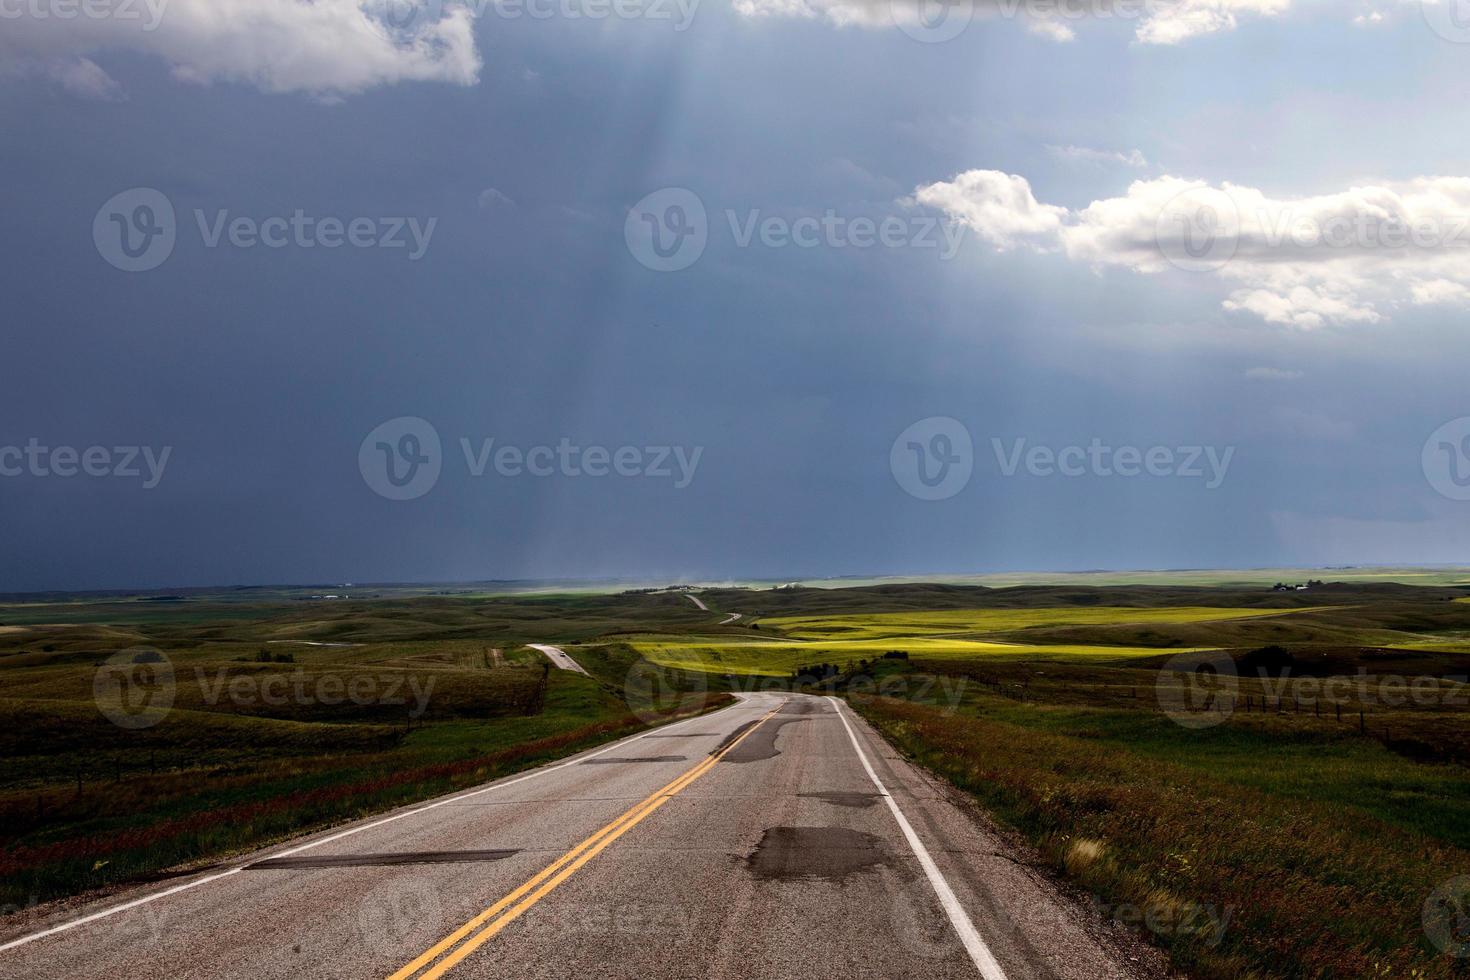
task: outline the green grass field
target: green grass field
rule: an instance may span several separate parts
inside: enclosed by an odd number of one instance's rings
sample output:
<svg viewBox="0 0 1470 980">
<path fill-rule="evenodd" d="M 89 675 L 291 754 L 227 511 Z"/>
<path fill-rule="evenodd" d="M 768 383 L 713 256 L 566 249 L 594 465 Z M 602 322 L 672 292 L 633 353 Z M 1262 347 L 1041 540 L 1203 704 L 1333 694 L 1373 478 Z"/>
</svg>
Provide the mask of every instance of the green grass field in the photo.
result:
<svg viewBox="0 0 1470 980">
<path fill-rule="evenodd" d="M 844 664 L 881 657 L 886 651 L 901 650 L 916 658 L 957 661 L 992 660 L 1038 661 L 1088 659 L 1118 660 L 1158 655 L 1156 648 L 1073 645 L 1034 645 L 925 636 L 892 636 L 882 639 L 851 639 L 797 644 L 778 640 L 725 640 L 721 638 L 680 637 L 635 635 L 626 639 L 630 646 L 649 661 L 666 667 L 712 673 L 753 676 L 787 677 L 800 665 L 830 662 Z M 1173 652 L 1184 652 L 1185 648 L 1175 648 Z"/>
<path fill-rule="evenodd" d="M 1094 625 L 1204 623 L 1287 615 L 1313 611 L 1315 607 L 1296 609 L 1235 609 L 1215 607 L 1174 607 L 1158 609 L 1131 607 L 1065 607 L 1053 608 L 948 610 L 925 612 L 881 613 L 864 616 L 779 617 L 763 620 L 761 625 L 778 630 L 785 636 L 806 640 L 876 639 L 897 637 L 1009 633 L 1034 627 Z"/>
<path fill-rule="evenodd" d="M 1180 606 L 1167 608 L 1111 607 L 929 610 L 853 615 L 765 617 L 759 620 L 760 632 L 748 631 L 746 636 L 632 635 L 625 639 L 641 656 L 667 667 L 723 674 L 785 677 L 801 665 L 822 662 L 848 663 L 880 657 L 887 651 L 901 650 L 916 658 L 935 660 L 1010 660 L 1015 661 L 1118 660 L 1159 655 L 1160 646 L 1027 642 L 1028 631 L 1053 627 L 1136 627 L 1147 630 L 1162 625 L 1198 625 L 1281 617 L 1314 612 L 1317 608 L 1273 609 Z M 1209 647 L 1169 643 L 1163 645 L 1175 654 Z"/>
<path fill-rule="evenodd" d="M 565 594 L 492 600 L 456 597 L 266 604 L 118 601 L 46 602 L 22 615 L 6 607 L 0 637 L 0 904 L 15 906 L 138 879 L 168 868 L 208 861 L 276 839 L 477 783 L 639 730 L 657 716 L 699 710 L 718 696 L 672 692 L 659 703 L 629 706 L 619 685 L 626 668 L 587 657 L 594 678 L 550 669 L 526 641 L 579 639 L 650 622 L 670 628 L 700 617 L 690 603 L 665 596 L 638 599 Z M 147 684 L 99 693 L 98 684 L 119 652 L 129 661 L 146 650 L 146 661 L 125 668 L 145 672 Z"/>
<path fill-rule="evenodd" d="M 638 730 L 657 717 L 708 709 L 729 689 L 777 684 L 848 697 L 902 749 L 956 783 L 1034 844 L 1051 866 L 1113 907 L 1124 902 L 1176 920 L 1178 909 L 1204 905 L 1230 910 L 1232 926 L 1220 936 L 1144 930 L 1186 974 L 1203 978 L 1456 977 L 1464 970 L 1429 944 L 1417 920 L 1430 889 L 1470 867 L 1470 594 L 1463 570 L 1354 570 L 1346 572 L 1020 577 L 1016 585 L 880 582 L 858 588 L 707 588 L 704 613 L 679 592 L 560 589 L 547 595 L 400 586 L 349 599 L 313 600 L 313 590 L 207 590 L 175 596 L 52 596 L 0 605 L 0 903 L 23 904 L 197 867 L 261 844 L 494 778 Z M 1158 692 L 1173 658 L 1193 652 L 1228 658 L 1241 672 L 1204 730 L 1176 725 Z M 547 670 L 532 641 L 563 645 L 592 676 Z M 1330 580 L 1305 592 L 1274 592 L 1275 581 Z M 106 686 L 119 654 L 136 686 Z M 834 665 L 819 684 L 793 674 L 817 664 Z M 637 688 L 651 670 L 663 683 Z M 152 700 L 167 689 L 167 711 Z"/>
</svg>

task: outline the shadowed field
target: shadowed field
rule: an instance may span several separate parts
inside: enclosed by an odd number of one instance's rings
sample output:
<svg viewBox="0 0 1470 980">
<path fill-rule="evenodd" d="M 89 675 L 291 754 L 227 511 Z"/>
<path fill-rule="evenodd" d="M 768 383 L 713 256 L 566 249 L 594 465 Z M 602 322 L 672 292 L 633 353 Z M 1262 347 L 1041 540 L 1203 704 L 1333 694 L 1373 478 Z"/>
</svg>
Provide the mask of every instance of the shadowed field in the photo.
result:
<svg viewBox="0 0 1470 980">
<path fill-rule="evenodd" d="M 620 682 L 628 666 L 588 662 L 596 678 L 552 670 L 526 641 L 577 639 L 652 621 L 672 628 L 703 616 L 676 598 L 561 595 L 496 599 L 428 598 L 250 604 L 206 598 L 164 602 L 133 598 L 7 606 L 0 615 L 0 882 L 0 905 L 16 907 L 79 891 L 107 887 L 490 779 L 638 730 L 661 715 L 702 709 L 706 695 L 669 689 L 661 699 L 627 702 Z"/>
<path fill-rule="evenodd" d="M 1438 888 L 1470 870 L 1470 588 L 1351 580 L 1284 592 L 1249 580 L 1218 588 L 1164 583 L 1092 588 L 1073 581 L 1008 587 L 886 583 L 860 588 L 702 589 L 703 611 L 680 592 L 422 595 L 314 599 L 292 592 L 50 598 L 0 607 L 0 863 L 4 902 L 19 905 L 192 868 L 263 843 L 494 778 L 720 702 L 726 690 L 779 687 L 846 696 L 902 749 L 947 777 L 1034 844 L 1045 863 L 1093 893 L 1109 915 L 1167 949 L 1180 969 L 1199 977 L 1462 976 L 1424 919 Z M 530 642 L 561 645 L 591 676 L 552 670 Z"/>
</svg>

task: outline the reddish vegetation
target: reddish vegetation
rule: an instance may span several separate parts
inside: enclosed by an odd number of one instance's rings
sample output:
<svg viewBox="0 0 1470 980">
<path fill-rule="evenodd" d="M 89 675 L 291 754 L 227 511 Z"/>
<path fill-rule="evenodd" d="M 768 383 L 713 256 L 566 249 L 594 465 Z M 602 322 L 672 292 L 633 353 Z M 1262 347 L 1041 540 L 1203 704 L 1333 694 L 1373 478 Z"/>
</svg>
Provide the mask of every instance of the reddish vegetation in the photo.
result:
<svg viewBox="0 0 1470 980">
<path fill-rule="evenodd" d="M 529 766 L 648 727 L 636 715 L 629 714 L 616 719 L 577 728 L 470 759 L 400 770 L 385 776 L 292 792 L 258 801 L 225 806 L 136 828 L 0 852 L 0 877 L 13 882 L 68 873 L 84 876 L 126 856 L 125 866 L 136 873 L 226 849 L 254 845 L 280 835 L 353 818 L 454 789 L 495 779 Z M 678 714 L 696 713 L 729 700 L 729 695 L 713 695 Z M 115 879 L 117 874 L 106 874 L 95 883 Z"/>
<path fill-rule="evenodd" d="M 1260 792 L 1084 738 L 1046 733 L 986 718 L 883 698 L 858 698 L 853 703 L 904 750 L 983 801 L 1000 818 L 1025 832 L 1048 859 L 1106 902 L 1155 911 L 1167 923 L 1183 908 L 1206 906 L 1232 915 L 1222 937 L 1206 931 L 1156 930 L 1154 936 L 1192 976 L 1222 980 L 1250 977 L 1338 978 L 1357 977 L 1445 978 L 1463 976 L 1466 965 L 1430 945 L 1422 921 L 1426 898 L 1449 878 L 1470 871 L 1470 852 L 1357 814 L 1350 819 L 1331 804 Z"/>
</svg>

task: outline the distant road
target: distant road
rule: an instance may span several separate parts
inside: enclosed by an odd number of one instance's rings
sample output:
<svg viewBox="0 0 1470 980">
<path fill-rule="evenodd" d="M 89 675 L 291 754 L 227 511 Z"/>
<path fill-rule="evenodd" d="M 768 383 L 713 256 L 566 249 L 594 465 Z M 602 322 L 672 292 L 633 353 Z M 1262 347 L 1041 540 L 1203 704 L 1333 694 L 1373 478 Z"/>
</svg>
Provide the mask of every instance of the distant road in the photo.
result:
<svg viewBox="0 0 1470 980">
<path fill-rule="evenodd" d="M 540 644 L 527 644 L 532 648 L 542 653 L 556 666 L 561 669 L 577 672 L 590 676 L 587 671 L 560 648 L 555 646 Z"/>
<path fill-rule="evenodd" d="M 707 612 L 710 611 L 700 598 L 691 593 L 685 593 L 686 597 L 698 607 L 699 609 Z"/>
<path fill-rule="evenodd" d="M 10 921 L 0 936 L 0 977 L 99 980 L 142 977 L 256 978 L 526 978 L 607 977 L 619 980 L 883 980 L 887 978 L 983 978 L 987 980 L 1137 980 L 1136 966 L 1080 901 L 1062 897 L 1039 867 L 955 802 L 957 794 L 910 765 L 845 706 L 826 698 L 759 693 L 717 712 L 654 730 L 531 772 L 248 855 L 193 875 L 162 880 L 107 899 Z"/>
<path fill-rule="evenodd" d="M 738 613 L 731 613 L 728 618 L 722 621 L 719 625 L 727 625 L 733 623 L 742 618 L 742 614 Z"/>
</svg>

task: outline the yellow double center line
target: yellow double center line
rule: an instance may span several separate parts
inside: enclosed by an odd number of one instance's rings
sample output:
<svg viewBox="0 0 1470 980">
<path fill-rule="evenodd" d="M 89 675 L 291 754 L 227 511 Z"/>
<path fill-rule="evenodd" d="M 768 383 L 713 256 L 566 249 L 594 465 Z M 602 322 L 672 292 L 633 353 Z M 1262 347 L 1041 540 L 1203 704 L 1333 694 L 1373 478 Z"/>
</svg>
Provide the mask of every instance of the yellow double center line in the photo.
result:
<svg viewBox="0 0 1470 980">
<path fill-rule="evenodd" d="M 442 976 L 533 906 L 607 847 L 708 771 L 780 709 L 778 705 L 717 752 L 654 793 L 584 840 L 516 889 L 477 915 L 392 975 L 388 980 L 433 980 Z"/>
</svg>

